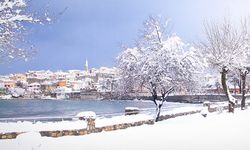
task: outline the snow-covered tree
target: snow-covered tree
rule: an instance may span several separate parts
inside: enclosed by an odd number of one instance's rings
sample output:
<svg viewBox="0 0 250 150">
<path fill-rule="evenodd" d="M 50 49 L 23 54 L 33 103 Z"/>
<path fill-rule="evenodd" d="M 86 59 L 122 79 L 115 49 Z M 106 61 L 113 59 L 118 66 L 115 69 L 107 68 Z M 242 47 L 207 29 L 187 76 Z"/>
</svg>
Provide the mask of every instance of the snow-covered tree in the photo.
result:
<svg viewBox="0 0 250 150">
<path fill-rule="evenodd" d="M 158 121 L 160 116 L 160 111 L 169 94 L 175 90 L 173 89 L 179 88 L 184 89 L 195 83 L 194 73 L 197 71 L 197 68 L 200 64 L 200 59 L 196 56 L 197 52 L 196 49 L 187 44 L 184 43 L 178 36 L 174 35 L 166 34 L 166 30 L 167 24 L 162 24 L 162 22 L 159 18 L 153 17 L 149 17 L 149 19 L 144 23 L 144 27 L 142 31 L 142 34 L 139 38 L 134 48 L 128 48 L 123 51 L 118 57 L 118 67 L 120 71 L 121 78 L 128 82 L 129 82 L 129 87 L 137 88 L 142 86 L 148 89 L 152 95 L 152 99 L 155 104 L 157 108 L 156 121 Z"/>
<path fill-rule="evenodd" d="M 121 96 L 126 96 L 131 93 L 135 91 L 138 91 L 140 84 L 137 80 L 134 75 L 138 70 L 137 68 L 139 64 L 137 58 L 139 58 L 139 54 L 140 55 L 137 50 L 137 48 L 122 48 L 124 49 L 122 53 L 118 56 L 118 60 L 119 74 L 122 75 L 118 77 L 117 81 L 117 85 L 115 91 Z"/>
<path fill-rule="evenodd" d="M 231 94 L 227 85 L 227 75 L 229 71 L 233 71 L 236 69 L 240 69 L 244 66 L 245 62 L 245 55 L 247 51 L 246 44 L 245 35 L 242 29 L 242 27 L 240 28 L 232 23 L 228 18 L 224 19 L 222 23 L 216 22 L 206 22 L 204 28 L 205 28 L 204 32 L 206 40 L 202 42 L 201 43 L 201 48 L 203 49 L 204 55 L 210 65 L 217 69 L 221 71 L 221 81 L 223 89 L 229 102 L 229 112 L 234 112 L 234 108 L 235 106 L 236 100 Z"/>
<path fill-rule="evenodd" d="M 28 5 L 26 1 L 24 0 L 0 0 L 0 62 L 9 61 L 19 58 L 26 60 L 28 55 L 27 50 L 21 46 L 24 42 L 23 36 L 23 32 L 26 30 L 24 24 L 25 23 L 42 23 L 41 19 L 37 19 L 33 12 L 28 11 Z M 49 19 L 45 13 L 46 20 L 44 21 L 50 21 L 50 17 Z"/>
<path fill-rule="evenodd" d="M 242 41 L 242 45 L 240 49 L 241 53 L 241 55 L 238 61 L 237 62 L 236 70 L 239 70 L 242 83 L 241 87 L 242 91 L 241 110 L 245 109 L 246 92 L 247 92 L 246 86 L 247 74 L 249 74 L 250 66 L 250 22 L 249 18 L 245 18 L 242 22 L 241 27 Z"/>
</svg>

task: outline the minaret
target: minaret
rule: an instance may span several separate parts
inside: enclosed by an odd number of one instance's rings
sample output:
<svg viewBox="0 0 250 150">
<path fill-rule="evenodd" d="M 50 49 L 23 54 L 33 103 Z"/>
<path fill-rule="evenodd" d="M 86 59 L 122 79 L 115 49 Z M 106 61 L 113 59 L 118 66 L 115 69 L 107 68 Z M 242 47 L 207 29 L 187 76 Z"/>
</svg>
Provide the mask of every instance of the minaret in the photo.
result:
<svg viewBox="0 0 250 150">
<path fill-rule="evenodd" d="M 85 67 L 85 71 L 88 72 L 88 60 L 86 58 Z"/>
</svg>

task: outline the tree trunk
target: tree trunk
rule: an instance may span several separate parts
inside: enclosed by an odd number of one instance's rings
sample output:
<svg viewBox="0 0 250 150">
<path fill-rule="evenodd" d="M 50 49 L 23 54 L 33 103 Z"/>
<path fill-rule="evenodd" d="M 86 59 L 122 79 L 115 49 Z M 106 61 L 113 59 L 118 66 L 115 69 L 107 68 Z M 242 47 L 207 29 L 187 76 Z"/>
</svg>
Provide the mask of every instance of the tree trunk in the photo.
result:
<svg viewBox="0 0 250 150">
<path fill-rule="evenodd" d="M 159 102 L 157 102 L 157 93 L 156 88 L 153 88 L 152 92 L 151 92 L 153 99 L 154 104 L 155 102 L 156 108 L 156 113 L 155 122 L 156 122 L 160 121 L 160 117 L 161 109 L 163 105 L 163 104 L 166 100 L 170 93 L 174 91 L 174 88 L 172 87 L 167 90 L 164 89 L 161 93 L 161 101 Z"/>
<path fill-rule="evenodd" d="M 231 101 L 230 93 L 226 82 L 227 80 L 227 71 L 226 67 L 224 67 L 222 68 L 221 77 L 221 81 L 223 89 L 229 102 L 229 112 L 233 112 L 232 113 L 234 112 L 235 103 Z"/>
<path fill-rule="evenodd" d="M 163 102 L 157 106 L 157 112 L 155 121 L 157 122 L 160 121 L 160 117 L 161 109 L 163 105 Z"/>
<path fill-rule="evenodd" d="M 241 106 L 241 110 L 244 110 L 245 108 L 246 93 L 246 79 L 247 71 L 245 71 L 241 73 L 242 85 L 242 97 Z"/>
<path fill-rule="evenodd" d="M 234 95 L 236 95 L 236 89 L 237 91 L 236 86 L 236 85 L 234 83 Z"/>
<path fill-rule="evenodd" d="M 160 121 L 160 117 L 161 109 L 165 100 L 165 97 L 166 93 L 165 92 L 161 94 L 161 101 L 159 105 L 158 103 L 157 109 L 157 113 L 155 121 L 157 122 Z"/>
<path fill-rule="evenodd" d="M 154 88 L 151 94 L 152 94 L 153 101 L 156 106 L 158 106 L 157 101 L 157 92 Z"/>
<path fill-rule="evenodd" d="M 157 122 L 159 120 L 160 112 L 161 107 L 160 109 L 158 102 L 157 104 L 157 99 L 158 95 L 157 97 L 157 92 L 155 88 L 153 86 L 153 89 L 151 93 L 152 95 L 153 101 L 156 107 L 156 117 L 155 121 Z"/>
<path fill-rule="evenodd" d="M 242 91 L 242 84 L 241 80 L 242 80 L 240 76 L 238 84 L 239 88 L 239 92 L 241 95 Z"/>
</svg>

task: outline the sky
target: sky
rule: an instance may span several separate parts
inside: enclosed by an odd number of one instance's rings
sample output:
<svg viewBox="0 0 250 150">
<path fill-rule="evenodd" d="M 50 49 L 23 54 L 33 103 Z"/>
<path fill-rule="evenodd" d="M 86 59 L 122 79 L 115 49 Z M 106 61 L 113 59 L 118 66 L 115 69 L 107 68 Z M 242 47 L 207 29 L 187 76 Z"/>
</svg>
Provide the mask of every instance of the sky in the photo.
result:
<svg viewBox="0 0 250 150">
<path fill-rule="evenodd" d="M 29 9 L 38 13 L 47 10 L 53 21 L 51 23 L 43 25 L 28 25 L 27 27 L 29 34 L 25 37 L 28 42 L 35 46 L 36 53 L 29 62 L 21 61 L 15 61 L 11 63 L 0 64 L 0 74 L 23 73 L 29 70 L 50 70 L 54 71 L 61 70 L 84 69 L 85 61 L 88 58 L 89 68 L 98 68 L 102 66 L 111 67 L 115 66 L 115 59 L 121 51 L 122 46 L 132 47 L 137 38 L 143 22 L 151 15 L 160 16 L 169 20 L 171 25 L 171 31 L 182 38 L 184 41 L 189 43 L 196 42 L 202 37 L 204 21 L 209 19 L 220 20 L 226 16 L 231 16 L 232 19 L 238 21 L 243 17 L 250 15 L 250 1 L 246 0 L 125 0 L 121 1 L 115 0 L 32 0 L 29 4 Z"/>
</svg>

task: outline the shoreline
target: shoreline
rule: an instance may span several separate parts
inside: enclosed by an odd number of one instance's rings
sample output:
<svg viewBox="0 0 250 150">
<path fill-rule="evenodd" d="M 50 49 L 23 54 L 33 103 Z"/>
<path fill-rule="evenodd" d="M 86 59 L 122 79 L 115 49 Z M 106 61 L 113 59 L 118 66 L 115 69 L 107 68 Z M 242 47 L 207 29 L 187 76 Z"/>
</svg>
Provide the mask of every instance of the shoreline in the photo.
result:
<svg viewBox="0 0 250 150">
<path fill-rule="evenodd" d="M 45 123 L 39 122 L 34 123 L 27 121 L 22 122 L 4 123 L 0 123 L 0 139 L 9 139 L 16 138 L 20 134 L 31 132 L 39 132 L 42 136 L 53 137 L 59 137 L 67 135 L 71 135 L 69 132 L 72 132 L 72 137 L 73 136 L 85 135 L 93 133 L 98 133 L 104 131 L 111 131 L 129 128 L 132 127 L 144 125 L 152 125 L 155 123 L 153 114 L 149 115 L 150 114 L 139 114 L 135 115 L 128 115 L 114 116 L 110 118 L 98 118 L 94 119 L 94 126 L 89 128 L 89 121 L 87 120 L 64 121 L 54 122 L 49 122 Z M 203 107 L 184 107 L 182 108 L 177 108 L 171 111 L 163 111 L 161 117 L 161 121 L 169 119 L 193 114 L 200 113 Z M 4 127 L 8 126 L 9 128 Z M 15 127 L 18 126 L 18 128 Z"/>
<path fill-rule="evenodd" d="M 216 102 L 227 102 L 226 96 L 221 94 L 197 94 L 195 95 L 171 95 L 167 98 L 167 102 L 189 103 L 192 104 L 201 104 L 205 101 Z M 71 98 L 62 99 L 50 98 L 18 98 L 4 99 L 0 99 L 0 101 L 3 100 L 53 100 L 58 101 L 62 100 L 69 101 L 83 101 L 87 100 L 96 101 L 140 101 L 138 102 L 143 101 L 147 102 L 152 101 L 152 100 L 151 96 L 147 96 L 133 97 L 128 96 L 124 97 L 104 98 L 89 99 Z M 240 100 L 241 99 L 241 95 L 237 94 L 239 95 L 233 95 L 235 98 Z M 247 95 L 246 98 L 250 98 L 250 95 Z"/>
</svg>

